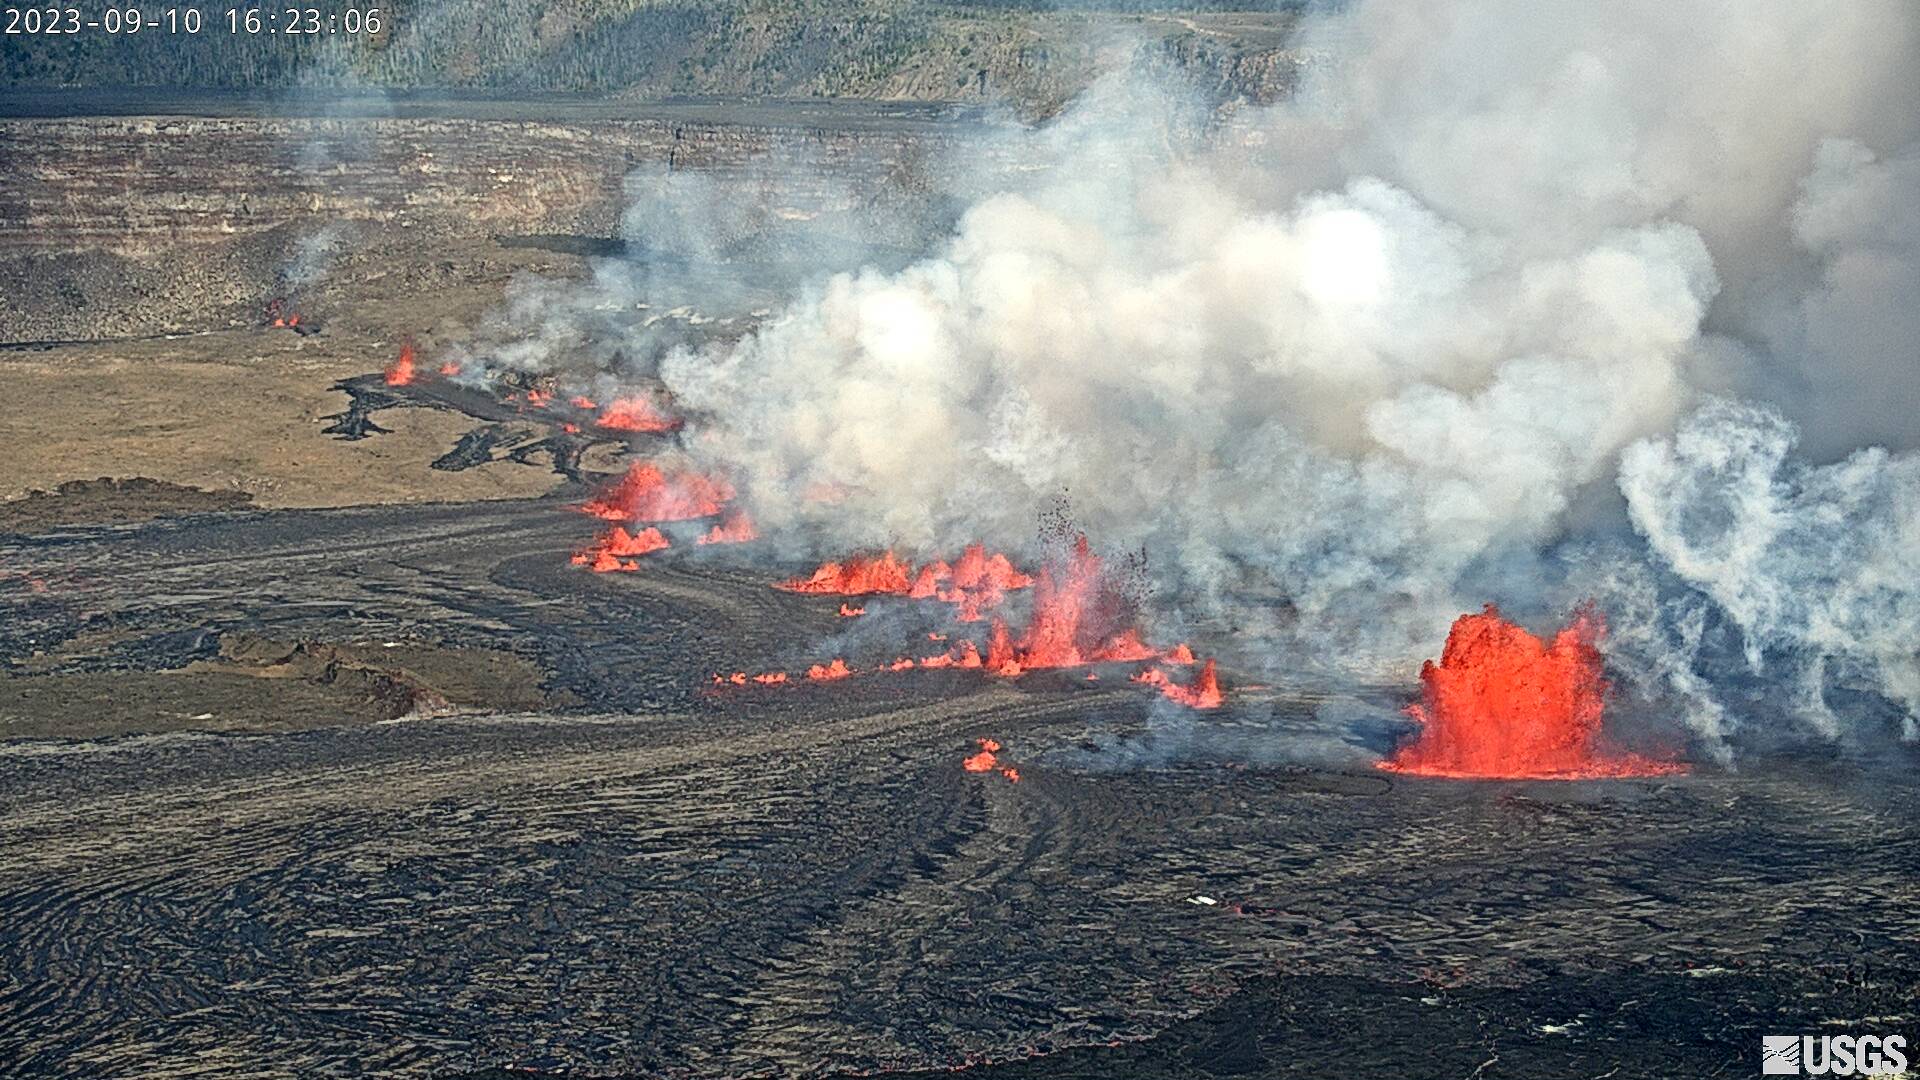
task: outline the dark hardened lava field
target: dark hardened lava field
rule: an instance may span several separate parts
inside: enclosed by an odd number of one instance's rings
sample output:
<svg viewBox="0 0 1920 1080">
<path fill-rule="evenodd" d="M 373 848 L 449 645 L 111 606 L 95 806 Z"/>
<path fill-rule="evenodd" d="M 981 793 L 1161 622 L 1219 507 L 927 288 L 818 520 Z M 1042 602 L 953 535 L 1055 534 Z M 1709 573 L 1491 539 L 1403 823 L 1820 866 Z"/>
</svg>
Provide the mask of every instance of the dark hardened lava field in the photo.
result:
<svg viewBox="0 0 1920 1080">
<path fill-rule="evenodd" d="M 1627 781 L 1466 783 L 1393 777 L 1365 766 L 1393 732 L 1356 729 L 1312 686 L 1239 687 L 1219 714 L 1176 719 L 1144 688 L 1046 671 L 1003 681 L 964 671 L 912 671 L 775 687 L 711 685 L 715 672 L 799 669 L 863 642 L 829 597 L 788 594 L 752 550 L 680 545 L 627 573 L 591 574 L 568 560 L 600 527 L 575 507 L 592 485 L 658 437 L 569 431 L 563 411 L 525 410 L 443 380 L 389 388 L 378 375 L 337 381 L 341 409 L 313 439 L 382 440 L 414 408 L 470 426 L 431 460 L 434 475 L 501 468 L 553 473 L 561 487 L 544 499 L 263 511 L 234 496 L 145 481 L 77 483 L 0 506 L 0 1073 L 34 1077 L 865 1075 L 960 1068 L 999 1077 L 1448 1076 L 1748 1076 L 1760 1032 L 1910 1021 L 1920 990 L 1920 795 L 1909 760 L 1758 761 L 1742 772 Z M 1021 781 L 961 770 L 979 737 L 998 739 Z"/>
<path fill-rule="evenodd" d="M 670 554 L 631 574 L 588 575 L 565 558 L 593 525 L 559 498 L 457 505 L 205 514 L 124 526 L 59 526 L 0 539 L 8 662 L 112 681 L 215 658 L 223 639 L 400 643 L 512 654 L 548 672 L 545 714 L 447 715 L 263 733 L 167 732 L 86 740 L 14 739 L 0 753 L 0 1062 L 18 1076 L 458 1075 L 513 1066 L 583 1075 L 829 1074 L 975 1065 L 990 1075 L 1605 1075 L 1621 1059 L 1701 1075 L 1746 1075 L 1751 1032 L 1912 1012 L 1920 937 L 1911 873 L 1920 863 L 1920 804 L 1907 771 L 1828 767 L 1633 782 L 1461 783 L 1217 760 L 1146 769 L 1088 739 L 1138 734 L 1152 705 L 1138 688 L 1038 676 L 1010 683 L 935 671 L 770 689 L 710 689 L 712 671 L 792 664 L 837 631 L 832 599 L 775 592 L 766 572 Z M 1276 746 L 1356 737 L 1316 721 L 1313 696 L 1285 688 L 1243 694 L 1216 724 Z M 1002 740 L 1022 782 L 959 769 L 976 736 Z M 1370 1030 L 1435 1048 L 1418 1064 L 1366 1050 Z"/>
</svg>

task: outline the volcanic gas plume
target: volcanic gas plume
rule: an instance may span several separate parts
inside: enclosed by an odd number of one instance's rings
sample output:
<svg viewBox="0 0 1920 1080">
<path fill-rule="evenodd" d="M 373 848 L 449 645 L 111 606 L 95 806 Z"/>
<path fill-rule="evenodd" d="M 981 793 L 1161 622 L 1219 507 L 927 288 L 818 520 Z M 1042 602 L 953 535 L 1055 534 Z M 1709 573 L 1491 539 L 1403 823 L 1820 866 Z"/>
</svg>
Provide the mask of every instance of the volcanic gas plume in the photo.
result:
<svg viewBox="0 0 1920 1080">
<path fill-rule="evenodd" d="M 645 386 L 698 474 L 726 478 L 729 500 L 784 557 L 833 558 L 796 590 L 894 597 L 920 592 L 921 559 L 977 543 L 1025 560 L 1034 521 L 1067 492 L 1081 527 L 1109 551 L 1142 551 L 1153 588 L 1120 612 L 1065 559 L 1036 574 L 1028 605 L 935 579 L 989 629 L 918 667 L 979 661 L 994 674 L 1157 657 L 1148 637 L 1166 627 L 1231 626 L 1203 651 L 1280 679 L 1405 683 L 1444 638 L 1446 655 L 1425 680 L 1424 733 L 1396 762 L 1443 771 L 1543 775 L 1619 763 L 1576 736 L 1598 718 L 1569 688 L 1525 705 L 1535 668 L 1574 686 L 1581 631 L 1529 649 L 1454 616 L 1489 600 L 1532 620 L 1593 596 L 1610 615 L 1610 693 L 1687 726 L 1690 749 L 1726 761 L 1748 723 L 1819 738 L 1919 736 L 1920 425 L 1910 404 L 1920 392 L 1920 110 L 1908 108 L 1920 66 L 1920 9 L 1905 0 L 1812 0 L 1741 8 L 1704 0 L 1464 0 L 1446 5 L 1360 0 L 1314 7 L 1299 25 L 1299 92 L 1272 107 L 1223 107 L 1146 71 L 1112 72 L 1044 125 L 987 127 L 928 175 L 953 214 L 905 264 L 856 252 L 813 276 L 787 265 L 786 298 L 757 317 L 742 291 L 722 286 L 712 302 L 740 332 L 663 334 L 656 304 L 738 275 L 713 245 L 676 248 L 692 272 L 608 259 L 591 280 L 519 288 L 485 352 L 515 372 Z M 632 237 L 695 237 L 727 192 L 678 175 L 644 188 L 625 224 Z M 898 235 L 875 229 L 871 253 L 896 250 Z M 1751 706 L 1754 679 L 1778 689 Z"/>
<path fill-rule="evenodd" d="M 1607 687 L 1598 642 L 1605 629 L 1601 615 L 1591 607 L 1583 608 L 1547 643 L 1508 621 L 1491 604 L 1480 614 L 1463 615 L 1455 622 L 1438 665 L 1429 660 L 1422 669 L 1423 701 L 1408 708 L 1408 714 L 1420 727 L 1416 737 L 1379 766 L 1390 771 L 1452 777 L 1561 779 L 1653 775 L 1686 771 L 1680 765 L 1607 750 L 1600 739 Z"/>
</svg>

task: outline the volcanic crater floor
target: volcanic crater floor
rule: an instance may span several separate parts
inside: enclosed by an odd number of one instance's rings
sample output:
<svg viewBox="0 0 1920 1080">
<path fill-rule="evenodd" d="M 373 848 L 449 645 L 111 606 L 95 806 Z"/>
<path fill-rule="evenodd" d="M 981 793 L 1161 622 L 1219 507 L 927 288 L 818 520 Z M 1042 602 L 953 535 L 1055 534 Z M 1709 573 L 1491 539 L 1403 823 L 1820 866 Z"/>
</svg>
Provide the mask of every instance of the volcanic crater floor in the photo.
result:
<svg viewBox="0 0 1920 1080">
<path fill-rule="evenodd" d="M 898 673 L 782 687 L 712 687 L 712 672 L 794 666 L 843 631 L 831 598 L 788 595 L 726 552 L 656 556 L 637 573 L 590 575 L 567 561 L 596 526 L 555 498 L 312 510 L 225 510 L 123 525 L 59 524 L 0 538 L 0 644 L 14 684 L 65 677 L 138 698 L 143 682 L 213 676 L 336 687 L 356 700 L 403 702 L 321 725 L 185 716 L 165 724 L 9 729 L 0 771 L 0 1073 L 25 1076 L 462 1075 L 831 1075 L 967 1067 L 1002 1076 L 1477 1075 L 1749 1075 L 1761 1032 L 1865 1021 L 1911 1026 L 1920 994 L 1920 803 L 1910 770 L 1842 763 L 1631 781 L 1468 783 L 1386 776 L 1359 764 L 1245 764 L 1231 755 L 1146 753 L 1166 714 L 1142 688 L 1043 673 L 1011 682 L 959 671 Z M 1339 743 L 1311 695 L 1282 687 L 1243 696 L 1212 723 L 1275 746 Z M 1020 781 L 960 769 L 979 737 L 999 740 Z"/>
</svg>

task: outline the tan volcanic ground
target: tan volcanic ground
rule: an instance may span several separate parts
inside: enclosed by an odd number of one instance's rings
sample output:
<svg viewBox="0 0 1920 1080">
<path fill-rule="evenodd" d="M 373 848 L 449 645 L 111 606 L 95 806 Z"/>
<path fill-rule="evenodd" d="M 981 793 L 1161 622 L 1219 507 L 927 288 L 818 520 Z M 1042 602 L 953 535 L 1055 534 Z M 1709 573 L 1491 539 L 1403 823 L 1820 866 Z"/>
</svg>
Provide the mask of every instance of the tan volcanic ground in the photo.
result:
<svg viewBox="0 0 1920 1080">
<path fill-rule="evenodd" d="M 505 250 L 486 240 L 455 240 L 422 250 L 418 243 L 385 243 L 356 253 L 357 267 L 408 264 L 434 268 L 427 281 L 399 281 L 401 270 L 358 276 L 350 265 L 309 311 L 322 320 L 322 333 L 309 337 L 256 325 L 169 338 L 68 344 L 1 351 L 0 438 L 11 448 L 8 468 L 0 476 L 0 502 L 79 479 L 140 476 L 215 492 L 243 492 L 260 508 L 343 506 L 351 504 L 528 497 L 551 490 L 558 478 L 540 469 L 502 463 L 451 473 L 428 468 L 473 423 L 463 416 L 431 410 L 395 410 L 382 416 L 390 435 L 348 442 L 320 433 L 348 400 L 332 383 L 383 368 L 409 335 L 430 351 L 442 328 L 470 319 L 498 300 L 509 276 L 521 270 L 556 275 L 580 270 L 581 260 L 530 250 Z"/>
</svg>

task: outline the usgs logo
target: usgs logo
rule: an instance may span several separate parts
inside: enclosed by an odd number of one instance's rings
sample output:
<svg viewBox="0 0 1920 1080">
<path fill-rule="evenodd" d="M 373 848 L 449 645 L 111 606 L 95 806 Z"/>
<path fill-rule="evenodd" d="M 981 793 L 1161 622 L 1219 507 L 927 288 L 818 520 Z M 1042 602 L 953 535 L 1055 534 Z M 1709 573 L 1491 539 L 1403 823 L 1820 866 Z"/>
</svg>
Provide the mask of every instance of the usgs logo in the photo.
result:
<svg viewBox="0 0 1920 1080">
<path fill-rule="evenodd" d="M 1906 1039 L 1901 1036 L 1763 1036 L 1762 1075 L 1881 1076 L 1903 1072 L 1908 1063 L 1905 1053 Z"/>
</svg>

